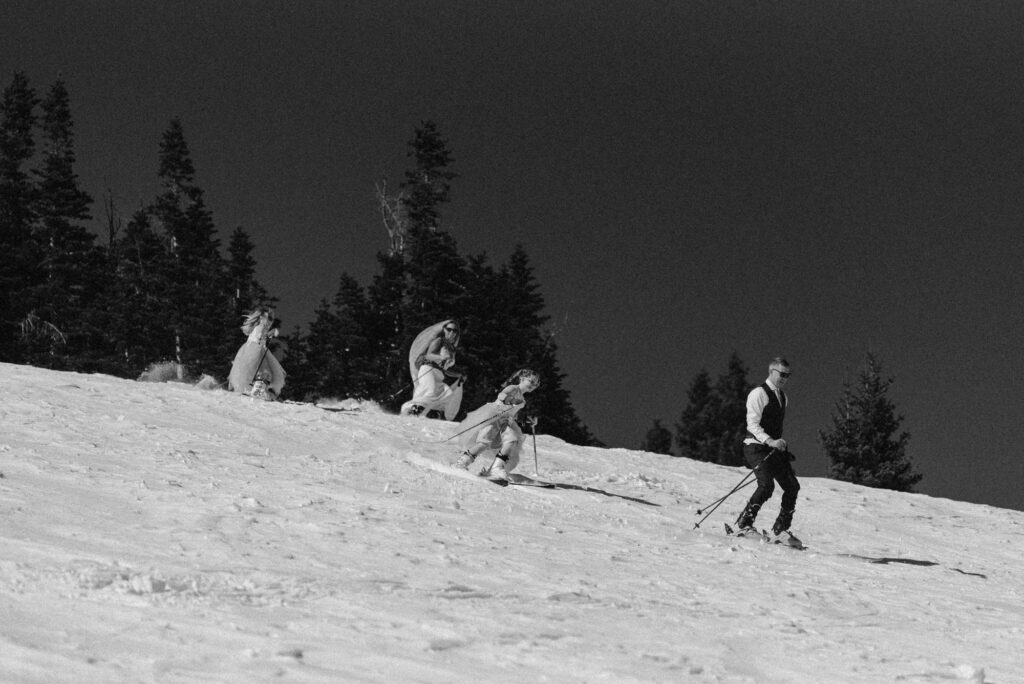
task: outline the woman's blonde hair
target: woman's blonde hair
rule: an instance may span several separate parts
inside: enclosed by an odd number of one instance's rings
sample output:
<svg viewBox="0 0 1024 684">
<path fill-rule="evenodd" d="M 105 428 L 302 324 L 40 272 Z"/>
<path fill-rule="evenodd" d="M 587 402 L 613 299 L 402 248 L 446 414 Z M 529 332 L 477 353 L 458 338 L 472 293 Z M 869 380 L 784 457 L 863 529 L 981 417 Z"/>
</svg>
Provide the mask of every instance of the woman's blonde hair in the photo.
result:
<svg viewBox="0 0 1024 684">
<path fill-rule="evenodd" d="M 523 381 L 526 377 L 533 377 L 536 386 L 540 387 L 540 376 L 537 372 L 530 369 L 525 368 L 517 371 L 507 380 L 506 385 L 516 385 Z"/>
<path fill-rule="evenodd" d="M 270 312 L 263 308 L 258 308 L 243 317 L 244 321 L 241 329 L 245 335 L 251 334 L 263 315 L 270 316 Z"/>
</svg>

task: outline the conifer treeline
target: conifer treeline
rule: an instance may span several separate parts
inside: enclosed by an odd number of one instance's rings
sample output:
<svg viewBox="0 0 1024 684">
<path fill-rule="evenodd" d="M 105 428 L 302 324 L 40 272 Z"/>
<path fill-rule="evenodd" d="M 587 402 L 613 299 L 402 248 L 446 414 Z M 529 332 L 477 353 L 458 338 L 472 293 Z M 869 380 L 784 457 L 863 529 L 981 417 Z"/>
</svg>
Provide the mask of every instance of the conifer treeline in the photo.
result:
<svg viewBox="0 0 1024 684">
<path fill-rule="evenodd" d="M 254 278 L 253 243 L 240 228 L 231 235 L 227 258 L 223 257 L 214 222 L 194 177 L 195 173 L 180 121 L 173 119 L 160 141 L 157 171 L 162 191 L 123 223 L 111 210 L 108 244 L 102 245 L 87 227 L 94 200 L 81 186 L 76 172 L 73 126 L 67 88 L 59 79 L 40 100 L 24 73 L 16 73 L 0 100 L 0 242 L 7 257 L 0 266 L 0 361 L 134 377 L 154 362 L 170 360 L 193 372 L 225 377 L 224 369 L 238 345 L 237 322 L 241 313 L 269 299 Z"/>
<path fill-rule="evenodd" d="M 95 199 L 82 189 L 75 170 L 73 123 L 67 88 L 58 79 L 41 99 L 20 71 L 4 90 L 0 107 L 0 266 L 0 361 L 133 378 L 154 362 L 175 360 L 192 378 L 205 373 L 224 380 L 237 347 L 244 341 L 238 328 L 243 313 L 276 301 L 257 281 L 252 239 L 239 227 L 232 232 L 225 251 L 199 185 L 181 122 L 173 118 L 159 143 L 157 174 L 162 191 L 123 222 L 109 203 L 107 244 L 101 244 L 88 228 Z M 395 197 L 380 196 L 391 203 L 392 249 L 378 255 L 380 271 L 366 287 L 342 273 L 336 295 L 320 303 L 307 333 L 296 328 L 287 338 L 285 398 L 354 397 L 375 400 L 392 409 L 410 397 L 407 357 L 409 342 L 422 328 L 445 318 L 458 318 L 464 330 L 459 362 L 469 373 L 463 406 L 471 408 L 492 399 L 504 380 L 520 366 L 538 369 L 545 382 L 530 398 L 541 419 L 539 431 L 582 444 L 598 443 L 576 415 L 557 362 L 557 345 L 545 328 L 544 301 L 525 250 L 520 245 L 503 265 L 491 265 L 486 255 L 460 256 L 454 237 L 441 225 L 441 210 L 455 178 L 447 145 L 432 122 L 423 122 L 409 144 L 412 163 Z"/>
<path fill-rule="evenodd" d="M 874 354 L 868 353 L 855 381 L 847 381 L 832 416 L 832 427 L 819 431 L 818 439 L 829 462 L 827 477 L 863 485 L 910 492 L 923 477 L 915 471 L 907 450 L 910 434 L 901 430 L 903 418 L 887 395 L 895 379 L 884 374 L 881 363 Z M 746 398 L 755 385 L 748 382 L 748 367 L 734 351 L 728 360 L 726 372 L 713 381 L 707 370 L 702 368 L 691 381 L 687 395 L 687 402 L 676 425 L 675 439 L 679 456 L 730 466 L 745 465 L 741 445 L 746 434 Z M 645 435 L 641 448 L 654 453 L 672 455 L 672 433 L 656 419 Z"/>
</svg>

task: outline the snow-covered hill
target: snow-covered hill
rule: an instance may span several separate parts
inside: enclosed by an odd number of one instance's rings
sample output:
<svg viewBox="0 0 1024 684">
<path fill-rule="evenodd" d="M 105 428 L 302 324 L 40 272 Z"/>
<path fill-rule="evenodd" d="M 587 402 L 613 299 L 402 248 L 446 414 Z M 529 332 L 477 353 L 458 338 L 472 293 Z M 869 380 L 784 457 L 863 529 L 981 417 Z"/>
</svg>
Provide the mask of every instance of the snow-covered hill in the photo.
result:
<svg viewBox="0 0 1024 684">
<path fill-rule="evenodd" d="M 959 502 L 869 489 L 805 477 L 794 529 L 809 547 L 804 551 L 725 537 L 721 523 L 733 520 L 749 489 L 731 499 L 696 531 L 696 510 L 734 487 L 745 471 L 627 450 L 580 448 L 542 435 L 536 440 L 540 477 L 571 487 L 553 490 L 496 486 L 431 466 L 455 459 L 451 423 L 388 415 L 377 411 L 328 411 L 308 405 L 258 403 L 223 392 L 0 364 L 0 682 L 931 682 L 964 681 L 1006 683 L 1024 681 L 1024 513 Z M 533 450 L 528 442 L 521 471 L 533 473 Z M 759 521 L 771 524 L 778 494 Z"/>
</svg>

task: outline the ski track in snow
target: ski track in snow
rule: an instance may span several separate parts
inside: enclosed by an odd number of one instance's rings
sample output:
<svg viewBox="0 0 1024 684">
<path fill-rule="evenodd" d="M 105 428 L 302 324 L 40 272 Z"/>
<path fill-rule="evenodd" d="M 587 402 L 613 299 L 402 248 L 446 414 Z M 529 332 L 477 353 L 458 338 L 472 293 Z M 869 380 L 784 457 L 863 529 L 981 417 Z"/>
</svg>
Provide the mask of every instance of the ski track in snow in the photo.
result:
<svg viewBox="0 0 1024 684">
<path fill-rule="evenodd" d="M 7 682 L 258 682 L 262 681 L 429 682 L 1006 682 L 1024 681 L 1024 582 L 1021 578 L 1024 513 L 930 497 L 874 490 L 805 477 L 794 529 L 809 547 L 805 551 L 729 538 L 720 529 L 738 513 L 746 491 L 730 499 L 696 531 L 697 510 L 730 489 L 746 471 L 620 449 L 582 448 L 538 435 L 540 478 L 576 489 L 501 488 L 450 468 L 459 447 L 443 441 L 455 424 L 388 415 L 378 411 L 331 412 L 304 405 L 256 403 L 229 393 L 0 364 L 2 433 L 0 437 L 0 680 Z M 527 443 L 519 470 L 532 475 L 532 443 Z M 777 511 L 777 494 L 758 519 L 768 526 Z"/>
</svg>

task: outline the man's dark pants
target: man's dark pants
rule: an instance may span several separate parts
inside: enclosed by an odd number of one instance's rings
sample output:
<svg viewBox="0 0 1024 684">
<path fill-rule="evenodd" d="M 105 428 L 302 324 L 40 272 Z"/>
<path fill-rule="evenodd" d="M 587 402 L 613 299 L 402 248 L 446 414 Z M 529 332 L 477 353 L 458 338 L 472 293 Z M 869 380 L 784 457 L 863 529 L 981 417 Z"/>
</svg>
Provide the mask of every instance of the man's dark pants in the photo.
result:
<svg viewBox="0 0 1024 684">
<path fill-rule="evenodd" d="M 773 453 L 771 448 L 761 444 L 744 444 L 743 449 L 744 457 L 749 467 L 756 469 L 757 488 L 748 503 L 745 511 L 750 511 L 755 515 L 763 503 L 771 497 L 774 491 L 775 482 L 778 482 L 783 491 L 780 509 L 780 517 L 786 516 L 788 525 L 788 520 L 794 511 L 800 486 L 792 466 L 789 453 L 777 451 Z"/>
</svg>

